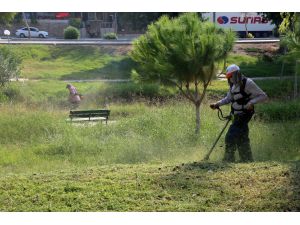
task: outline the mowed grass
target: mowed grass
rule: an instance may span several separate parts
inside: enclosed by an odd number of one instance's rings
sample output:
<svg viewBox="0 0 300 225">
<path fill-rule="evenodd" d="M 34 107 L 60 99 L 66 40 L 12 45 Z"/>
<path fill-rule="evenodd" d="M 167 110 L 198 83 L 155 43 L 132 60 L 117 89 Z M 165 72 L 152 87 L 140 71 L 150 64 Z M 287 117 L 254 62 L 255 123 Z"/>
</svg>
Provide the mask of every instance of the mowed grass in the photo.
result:
<svg viewBox="0 0 300 225">
<path fill-rule="evenodd" d="M 57 46 L 25 45 L 14 45 L 10 48 L 17 53 L 23 60 L 21 77 L 32 79 L 59 79 L 66 80 L 74 79 L 72 80 L 81 79 L 104 79 L 129 78 L 133 63 L 126 54 L 122 50 L 114 47 L 107 48 L 103 46 Z M 122 47 L 126 49 L 128 47 Z"/>
<path fill-rule="evenodd" d="M 34 79 L 71 80 L 94 79 L 126 79 L 130 78 L 131 70 L 135 67 L 135 63 L 131 60 L 128 54 L 131 49 L 131 46 L 106 46 L 78 46 L 24 45 L 12 45 L 11 49 L 17 53 L 23 60 L 23 67 L 21 76 L 25 78 Z M 232 54 L 228 56 L 227 64 L 236 64 L 240 66 L 244 74 L 250 77 L 279 76 L 281 73 L 281 62 L 277 56 L 272 57 L 254 56 L 242 54 Z M 294 63 L 285 65 L 284 75 L 294 75 Z"/>
<path fill-rule="evenodd" d="M 271 162 L 244 164 L 229 164 L 200 162 L 196 163 L 188 162 L 184 164 L 165 163 L 161 164 L 117 165 L 101 166 L 78 169 L 53 170 L 48 173 L 39 172 L 16 175 L 1 176 L 0 181 L 0 211 L 41 211 L 45 212 L 58 211 L 66 212 L 109 211 L 119 212 L 130 211 L 185 211 L 200 212 L 265 211 L 299 211 L 300 204 L 299 199 L 300 185 L 299 181 L 300 167 L 299 162 L 289 163 L 281 163 Z"/>
</svg>

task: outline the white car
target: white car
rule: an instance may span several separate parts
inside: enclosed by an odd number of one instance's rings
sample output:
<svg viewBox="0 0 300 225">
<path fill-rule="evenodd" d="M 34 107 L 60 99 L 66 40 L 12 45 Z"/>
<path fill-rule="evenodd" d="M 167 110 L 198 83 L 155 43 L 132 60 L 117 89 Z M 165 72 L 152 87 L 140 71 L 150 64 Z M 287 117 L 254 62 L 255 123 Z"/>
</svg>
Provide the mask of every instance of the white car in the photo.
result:
<svg viewBox="0 0 300 225">
<path fill-rule="evenodd" d="M 34 27 L 29 27 L 30 31 L 30 33 L 31 37 L 35 37 L 44 38 L 48 37 L 48 32 L 44 31 L 39 31 L 39 29 Z M 17 30 L 15 34 L 17 34 L 15 35 L 21 38 L 29 37 L 28 30 L 27 26 L 22 28 Z"/>
</svg>

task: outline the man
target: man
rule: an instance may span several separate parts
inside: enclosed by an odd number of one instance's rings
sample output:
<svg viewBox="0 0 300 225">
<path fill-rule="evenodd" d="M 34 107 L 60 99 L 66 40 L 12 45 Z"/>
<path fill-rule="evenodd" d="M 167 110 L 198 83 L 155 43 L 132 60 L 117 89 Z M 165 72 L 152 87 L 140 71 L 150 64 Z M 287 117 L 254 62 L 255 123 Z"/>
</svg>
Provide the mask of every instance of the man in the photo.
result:
<svg viewBox="0 0 300 225">
<path fill-rule="evenodd" d="M 67 84 L 66 88 L 70 89 L 69 90 L 69 97 L 68 99 L 71 104 L 71 108 L 74 109 L 76 109 L 78 107 L 81 100 L 80 95 L 77 91 L 75 87 L 73 85 L 69 84 Z"/>
<path fill-rule="evenodd" d="M 237 65 L 234 64 L 229 66 L 226 70 L 226 78 L 228 79 L 228 83 L 230 87 L 226 97 L 216 103 L 211 104 L 210 106 L 213 110 L 223 105 L 231 103 L 231 113 L 233 116 L 233 120 L 232 124 L 229 128 L 225 138 L 225 153 L 223 161 L 230 162 L 235 162 L 235 150 L 238 150 L 241 162 L 249 162 L 253 161 L 253 158 L 250 145 L 248 123 L 252 117 L 254 113 L 254 105 L 260 102 L 266 101 L 268 98 L 266 94 L 250 79 L 241 74 L 240 69 Z"/>
</svg>

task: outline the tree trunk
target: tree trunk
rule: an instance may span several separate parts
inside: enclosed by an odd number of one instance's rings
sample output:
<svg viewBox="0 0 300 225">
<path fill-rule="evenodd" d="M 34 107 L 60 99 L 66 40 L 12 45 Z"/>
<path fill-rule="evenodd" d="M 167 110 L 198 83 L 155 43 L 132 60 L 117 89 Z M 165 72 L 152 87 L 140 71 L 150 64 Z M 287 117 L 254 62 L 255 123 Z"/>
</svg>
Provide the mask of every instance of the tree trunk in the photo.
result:
<svg viewBox="0 0 300 225">
<path fill-rule="evenodd" d="M 200 104 L 195 104 L 196 110 L 196 126 L 195 133 L 198 134 L 200 133 Z"/>
<path fill-rule="evenodd" d="M 28 30 L 28 38 L 31 39 L 31 35 L 29 26 L 27 21 L 26 14 L 23 12 L 22 11 L 23 19 Z"/>
</svg>

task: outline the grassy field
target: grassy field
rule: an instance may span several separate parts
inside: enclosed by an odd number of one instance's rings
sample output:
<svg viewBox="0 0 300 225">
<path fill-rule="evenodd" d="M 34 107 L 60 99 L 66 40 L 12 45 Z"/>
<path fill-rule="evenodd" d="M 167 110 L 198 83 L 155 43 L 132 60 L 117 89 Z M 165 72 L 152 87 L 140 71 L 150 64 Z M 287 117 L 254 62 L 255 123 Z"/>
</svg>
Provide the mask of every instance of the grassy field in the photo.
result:
<svg viewBox="0 0 300 225">
<path fill-rule="evenodd" d="M 101 46 L 62 46 L 16 45 L 10 46 L 23 60 L 23 68 L 21 76 L 25 78 L 34 79 L 70 80 L 83 79 L 129 79 L 131 71 L 135 64 L 128 56 L 131 46 L 111 46 L 107 47 Z M 237 53 L 228 56 L 228 64 L 235 63 L 241 67 L 243 73 L 250 77 L 279 76 L 281 73 L 281 62 L 277 56 L 272 57 L 256 56 Z M 285 75 L 294 75 L 294 66 L 286 64 L 284 72 Z"/>
<path fill-rule="evenodd" d="M 198 163 L 188 162 L 184 164 L 159 164 L 117 165 L 90 167 L 85 169 L 59 170 L 53 170 L 48 173 L 37 172 L 18 175 L 4 176 L 0 177 L 0 211 L 70 211 L 74 212 L 97 211 L 191 211 L 195 212 L 218 211 L 224 212 L 241 211 L 299 211 L 299 197 L 300 185 L 299 181 L 300 167 L 299 163 L 284 163 L 270 162 L 247 164 Z"/>
<path fill-rule="evenodd" d="M 210 109 L 208 104 L 223 97 L 229 89 L 226 81 L 212 81 L 201 109 L 201 135 L 195 135 L 195 109 L 178 92 L 175 88 L 160 86 L 153 84 L 138 85 L 131 82 L 118 83 L 98 82 L 75 82 L 75 86 L 84 97 L 79 109 L 103 108 L 107 107 L 112 111 L 108 124 L 72 124 L 66 121 L 69 111 L 69 106 L 66 101 L 68 93 L 64 79 L 109 78 L 129 78 L 132 64 L 127 57 L 125 50 L 86 46 L 77 47 L 33 46 L 25 46 L 12 46 L 23 58 L 23 75 L 31 80 L 23 82 L 12 82 L 0 91 L 0 211 L 299 211 L 300 116 L 300 100 L 291 101 L 293 90 L 293 82 L 288 80 L 256 81 L 270 97 L 269 103 L 256 106 L 256 116 L 249 124 L 252 149 L 256 162 L 247 164 L 222 164 L 221 160 L 224 152 L 224 137 L 220 140 L 209 162 L 200 162 L 225 124 L 217 119 L 217 112 Z M 222 108 L 226 115 L 231 108 L 226 106 Z M 239 57 L 246 62 L 253 62 L 248 58 Z"/>
<path fill-rule="evenodd" d="M 108 48 L 100 46 L 48 46 L 14 45 L 10 47 L 23 59 L 23 67 L 21 76 L 25 78 L 34 79 L 58 79 L 62 80 L 90 79 L 105 79 L 128 78 L 130 77 L 131 68 L 133 63 L 122 50 L 114 47 Z"/>
</svg>

